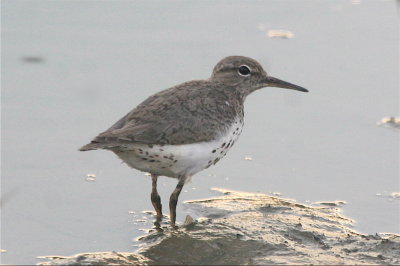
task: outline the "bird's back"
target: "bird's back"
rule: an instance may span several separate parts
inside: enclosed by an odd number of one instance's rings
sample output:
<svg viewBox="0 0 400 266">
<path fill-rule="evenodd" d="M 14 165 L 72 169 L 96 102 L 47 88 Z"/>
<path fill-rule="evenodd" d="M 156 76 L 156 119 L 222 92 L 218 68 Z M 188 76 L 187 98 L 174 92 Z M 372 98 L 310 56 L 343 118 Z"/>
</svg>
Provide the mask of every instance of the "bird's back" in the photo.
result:
<svg viewBox="0 0 400 266">
<path fill-rule="evenodd" d="M 218 83 L 205 80 L 187 82 L 162 91 L 151 96 L 118 121 L 107 130 L 95 137 L 92 142 L 82 147 L 81 151 L 96 149 L 115 149 L 122 145 L 135 143 L 165 145 L 165 144 L 178 145 L 211 141 L 217 138 L 225 131 L 238 119 L 243 120 L 243 104 L 239 96 L 235 94 L 235 91 L 224 88 Z"/>
</svg>

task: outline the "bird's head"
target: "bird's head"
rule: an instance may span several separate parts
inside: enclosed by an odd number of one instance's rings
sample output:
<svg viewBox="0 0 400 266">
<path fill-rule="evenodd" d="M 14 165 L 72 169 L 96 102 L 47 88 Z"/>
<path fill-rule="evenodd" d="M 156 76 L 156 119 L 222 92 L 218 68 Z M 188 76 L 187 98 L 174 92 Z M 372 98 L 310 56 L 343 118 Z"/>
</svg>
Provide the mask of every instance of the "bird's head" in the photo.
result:
<svg viewBox="0 0 400 266">
<path fill-rule="evenodd" d="M 245 97 L 252 92 L 261 88 L 268 87 L 277 87 L 296 90 L 304 92 L 308 92 L 308 90 L 304 88 L 288 82 L 269 76 L 259 63 L 255 60 L 247 57 L 239 56 L 230 56 L 223 59 L 214 67 L 212 75 L 210 79 L 212 81 L 217 81 L 237 88 L 244 97 Z"/>
</svg>

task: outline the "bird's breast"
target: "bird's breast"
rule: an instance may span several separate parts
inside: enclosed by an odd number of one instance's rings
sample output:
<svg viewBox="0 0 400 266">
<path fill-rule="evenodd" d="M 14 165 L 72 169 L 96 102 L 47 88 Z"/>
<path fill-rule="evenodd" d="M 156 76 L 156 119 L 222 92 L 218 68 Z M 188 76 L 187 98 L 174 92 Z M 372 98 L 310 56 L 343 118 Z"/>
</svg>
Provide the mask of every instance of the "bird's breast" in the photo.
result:
<svg viewBox="0 0 400 266">
<path fill-rule="evenodd" d="M 139 170 L 152 173 L 158 175 L 168 176 L 177 178 L 182 175 L 192 176 L 198 172 L 207 168 L 215 164 L 224 157 L 240 136 L 243 128 L 243 120 L 238 118 L 221 132 L 217 138 L 211 141 L 186 144 L 176 145 L 161 145 L 133 144 L 114 152 L 126 163 L 130 166 Z"/>
</svg>

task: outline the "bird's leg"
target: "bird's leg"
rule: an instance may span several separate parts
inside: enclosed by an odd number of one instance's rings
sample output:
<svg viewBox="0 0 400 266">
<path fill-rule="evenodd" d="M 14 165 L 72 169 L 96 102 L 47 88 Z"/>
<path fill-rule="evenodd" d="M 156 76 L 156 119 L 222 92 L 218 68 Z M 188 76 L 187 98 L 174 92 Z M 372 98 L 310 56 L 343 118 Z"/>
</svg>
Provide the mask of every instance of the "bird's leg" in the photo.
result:
<svg viewBox="0 0 400 266">
<path fill-rule="evenodd" d="M 152 180 L 152 189 L 151 198 L 152 204 L 157 214 L 157 220 L 158 222 L 161 221 L 162 217 L 162 210 L 161 199 L 158 193 L 157 188 L 157 181 L 158 177 L 159 176 L 151 174 Z"/>
<path fill-rule="evenodd" d="M 186 177 L 187 176 L 181 176 L 177 185 L 170 197 L 169 205 L 170 209 L 170 219 L 171 225 L 174 229 L 175 228 L 176 214 L 176 208 L 178 200 L 178 198 L 183 187 L 185 183 Z"/>
</svg>

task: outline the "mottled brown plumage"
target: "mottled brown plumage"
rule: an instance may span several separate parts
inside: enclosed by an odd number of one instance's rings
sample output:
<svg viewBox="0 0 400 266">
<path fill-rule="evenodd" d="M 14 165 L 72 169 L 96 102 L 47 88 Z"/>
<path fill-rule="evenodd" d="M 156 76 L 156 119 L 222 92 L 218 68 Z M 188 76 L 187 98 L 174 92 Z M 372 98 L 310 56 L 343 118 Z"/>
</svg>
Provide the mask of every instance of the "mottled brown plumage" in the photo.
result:
<svg viewBox="0 0 400 266">
<path fill-rule="evenodd" d="M 243 124 L 243 107 L 244 101 L 249 94 L 258 89 L 269 86 L 287 88 L 307 92 L 305 88 L 271 77 L 266 73 L 258 62 L 250 58 L 239 56 L 231 56 L 223 59 L 215 66 L 211 77 L 207 80 L 189 81 L 157 93 L 147 99 L 118 121 L 107 130 L 101 133 L 90 143 L 84 146 L 79 150 L 107 149 L 112 151 L 131 167 L 152 173 L 153 183 L 152 202 L 156 210 L 158 219 L 162 216 L 160 199 L 156 190 L 157 178 L 160 174 L 180 179 L 178 185 L 170 199 L 171 225 L 175 224 L 175 213 L 176 203 L 180 192 L 187 178 L 217 162 L 224 156 L 240 135 Z"/>
<path fill-rule="evenodd" d="M 109 148 L 114 145 L 118 146 L 121 143 L 133 142 L 149 144 L 167 144 L 176 145 L 193 143 L 213 140 L 222 131 L 238 116 L 243 117 L 243 99 L 236 90 L 232 87 L 228 93 L 224 92 L 225 87 L 218 82 L 207 81 L 195 81 L 187 82 L 166 90 L 160 92 L 150 97 L 118 121 L 110 128 L 97 136 L 94 140 L 94 145 L 88 144 L 87 150 L 92 147 L 99 148 Z M 229 106 L 225 104 L 225 100 L 229 102 Z"/>
</svg>

